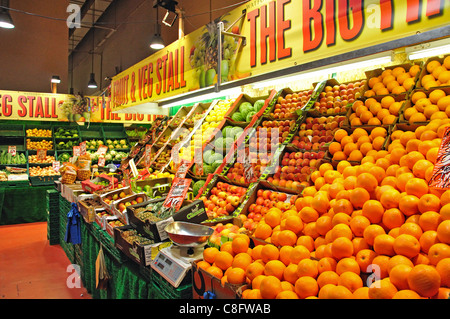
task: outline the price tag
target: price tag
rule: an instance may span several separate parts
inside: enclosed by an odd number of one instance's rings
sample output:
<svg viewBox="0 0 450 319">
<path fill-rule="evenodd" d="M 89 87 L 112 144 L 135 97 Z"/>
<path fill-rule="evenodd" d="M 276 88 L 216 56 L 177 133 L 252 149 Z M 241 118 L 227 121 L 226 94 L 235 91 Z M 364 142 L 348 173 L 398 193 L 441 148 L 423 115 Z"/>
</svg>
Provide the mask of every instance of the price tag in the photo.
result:
<svg viewBox="0 0 450 319">
<path fill-rule="evenodd" d="M 429 187 L 440 189 L 450 189 L 450 128 L 447 128 L 444 133 L 438 152 L 435 165 L 430 179 L 428 183 Z"/>
<path fill-rule="evenodd" d="M 53 169 L 58 172 L 60 168 L 60 161 L 53 161 L 52 164 Z"/>
<path fill-rule="evenodd" d="M 16 154 L 16 147 L 15 145 L 13 146 L 8 146 L 8 153 L 9 153 L 13 156 L 17 155 Z"/>
<path fill-rule="evenodd" d="M 175 212 L 180 208 L 184 200 L 189 189 L 191 183 L 191 179 L 179 178 L 175 177 L 172 183 L 172 186 L 164 202 L 163 206 L 167 208 L 175 208 Z"/>
<path fill-rule="evenodd" d="M 85 155 L 86 153 L 86 141 L 84 141 L 80 143 L 80 155 Z"/>
<path fill-rule="evenodd" d="M 193 164 L 193 162 L 187 162 L 183 160 L 182 161 L 175 175 L 176 177 L 181 178 L 185 178 L 186 175 L 190 168 Z"/>
<path fill-rule="evenodd" d="M 104 167 L 106 162 L 105 159 L 105 157 L 101 156 L 103 157 L 99 157 L 98 160 L 98 166 L 100 167 Z"/>
<path fill-rule="evenodd" d="M 151 158 L 151 145 L 149 144 L 148 143 L 145 147 L 145 156 L 144 154 L 145 161 L 145 165 L 146 167 L 150 166 Z"/>
<path fill-rule="evenodd" d="M 102 146 L 99 146 L 96 153 L 99 155 L 104 155 L 102 156 L 106 155 L 108 148 L 108 147 L 104 145 L 100 145 Z"/>
<path fill-rule="evenodd" d="M 37 159 L 41 164 L 46 158 L 47 154 L 47 150 L 45 149 L 38 149 L 37 152 Z"/>
<path fill-rule="evenodd" d="M 80 146 L 73 146 L 73 156 L 76 157 L 80 156 L 81 154 L 81 150 Z"/>
</svg>

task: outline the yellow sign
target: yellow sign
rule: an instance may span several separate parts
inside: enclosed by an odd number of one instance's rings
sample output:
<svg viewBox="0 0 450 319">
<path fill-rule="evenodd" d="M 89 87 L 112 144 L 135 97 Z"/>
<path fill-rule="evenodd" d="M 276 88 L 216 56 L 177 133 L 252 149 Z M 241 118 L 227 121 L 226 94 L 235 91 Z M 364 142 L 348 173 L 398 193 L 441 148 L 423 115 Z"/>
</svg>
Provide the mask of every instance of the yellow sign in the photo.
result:
<svg viewBox="0 0 450 319">
<path fill-rule="evenodd" d="M 154 101 L 210 86 L 217 82 L 217 69 L 221 68 L 221 83 L 229 81 L 271 72 L 393 41 L 448 25 L 450 18 L 450 1 L 425 0 L 421 1 L 387 0 L 302 0 L 252 0 L 216 20 L 186 36 L 114 77 L 112 83 L 112 109 L 119 110 L 146 102 Z M 246 36 L 246 46 L 240 38 L 224 34 L 222 62 L 219 67 L 217 46 L 218 36 L 217 22 L 223 22 L 227 32 Z"/>
<path fill-rule="evenodd" d="M 69 121 L 86 122 L 119 123 L 147 123 L 151 122 L 155 119 L 155 115 L 145 114 L 112 113 L 110 106 L 110 99 L 106 98 L 104 104 L 101 97 L 86 97 L 82 98 L 73 95 L 29 92 L 7 91 L 0 90 L 0 120 L 23 120 L 46 121 Z"/>
</svg>

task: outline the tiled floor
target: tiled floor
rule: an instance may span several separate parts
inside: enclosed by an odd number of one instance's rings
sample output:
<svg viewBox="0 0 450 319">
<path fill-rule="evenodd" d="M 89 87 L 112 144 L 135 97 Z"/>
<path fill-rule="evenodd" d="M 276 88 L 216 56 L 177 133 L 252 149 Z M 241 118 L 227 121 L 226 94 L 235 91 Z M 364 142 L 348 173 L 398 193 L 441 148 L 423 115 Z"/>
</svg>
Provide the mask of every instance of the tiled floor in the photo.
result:
<svg viewBox="0 0 450 319">
<path fill-rule="evenodd" d="M 71 263 L 59 245 L 50 245 L 47 239 L 47 222 L 35 223 L 0 226 L 0 299 L 92 299 L 83 286 L 79 277 L 73 270 Z M 79 289 L 77 284 L 81 285 Z"/>
</svg>

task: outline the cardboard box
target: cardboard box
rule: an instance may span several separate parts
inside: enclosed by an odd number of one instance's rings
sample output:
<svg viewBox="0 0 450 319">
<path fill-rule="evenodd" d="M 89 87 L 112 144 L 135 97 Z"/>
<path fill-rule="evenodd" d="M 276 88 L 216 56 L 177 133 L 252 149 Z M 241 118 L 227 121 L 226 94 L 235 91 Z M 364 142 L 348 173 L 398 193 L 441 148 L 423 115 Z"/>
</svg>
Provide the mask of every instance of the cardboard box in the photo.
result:
<svg viewBox="0 0 450 319">
<path fill-rule="evenodd" d="M 125 198 L 134 194 L 136 194 L 130 189 L 132 188 L 128 186 L 122 188 L 116 189 L 112 191 L 106 192 L 101 194 L 100 197 L 101 202 L 104 208 L 109 211 L 112 212 L 112 205 L 117 201 L 121 199 L 122 198 L 118 197 L 114 200 L 114 195 L 118 195 L 122 192 L 124 192 L 126 196 Z M 105 199 L 107 199 L 110 198 L 110 202 L 106 202 Z"/>
<path fill-rule="evenodd" d="M 214 299 L 241 299 L 242 292 L 249 287 L 247 284 L 241 285 L 233 285 L 227 282 L 223 286 L 220 279 L 207 272 L 197 264 L 200 260 L 192 262 L 192 279 L 193 299 L 204 299 L 207 294 L 210 293 L 214 294 Z"/>
<path fill-rule="evenodd" d="M 141 192 L 145 192 L 150 198 L 154 198 L 158 196 L 164 197 L 162 196 L 167 195 L 170 189 L 172 182 L 172 178 L 166 177 L 164 178 L 163 178 L 139 180 L 132 182 L 132 188 L 135 192 L 139 192 L 135 187 L 139 187 L 141 188 Z M 146 186 L 149 190 L 147 193 L 145 190 Z M 158 184 L 160 185 L 158 186 L 154 186 Z M 134 188 L 133 183 L 135 186 Z"/>
<path fill-rule="evenodd" d="M 270 96 L 271 95 L 267 95 L 256 97 L 250 97 L 249 95 L 245 94 L 241 94 L 235 101 L 229 110 L 226 115 L 230 120 L 231 122 L 236 124 L 243 123 L 247 124 L 251 122 L 241 121 L 235 121 L 231 119 L 232 115 L 236 112 L 239 112 L 239 108 L 242 103 L 244 102 L 248 102 L 254 105 L 254 103 L 258 100 L 264 100 L 265 102 L 263 109 L 264 108 L 268 108 L 269 106 L 270 100 L 268 100 Z"/>
<path fill-rule="evenodd" d="M 158 248 L 162 243 L 159 242 L 146 245 L 143 245 L 136 242 L 130 243 L 123 237 L 124 232 L 129 230 L 133 230 L 133 227 L 126 225 L 127 226 L 114 227 L 114 231 L 113 236 L 116 249 L 117 248 L 133 261 L 140 265 L 145 266 L 149 266 L 159 250 Z M 168 246 L 170 244 L 166 243 L 164 245 Z"/>
<path fill-rule="evenodd" d="M 437 61 L 442 64 L 444 60 L 450 54 L 446 54 L 448 55 L 445 55 L 441 58 L 437 56 L 428 58 L 421 69 L 421 70 L 418 75 L 418 80 L 417 80 L 415 88 L 418 89 L 425 89 L 422 84 L 422 79 L 425 75 L 430 74 L 427 70 L 428 63 L 432 61 Z M 432 87 L 428 89 L 444 88 L 450 86 L 438 86 L 436 87 Z"/>
<path fill-rule="evenodd" d="M 156 222 L 148 221 L 149 220 L 143 221 L 136 217 L 135 212 L 136 208 L 145 207 L 150 204 L 160 202 L 165 200 L 165 198 L 158 199 L 147 201 L 138 205 L 132 205 L 127 208 L 127 213 L 129 221 L 129 225 L 133 226 L 136 230 L 144 236 L 156 242 L 167 240 L 168 236 L 164 230 L 165 226 L 175 221 L 182 221 L 199 224 L 207 219 L 206 211 L 202 200 L 196 200 L 191 203 L 185 201 L 179 210 L 171 216 L 165 219 Z"/>
<path fill-rule="evenodd" d="M 148 196 L 144 193 L 136 193 L 113 202 L 111 205 L 111 210 L 113 214 L 117 217 L 125 224 L 129 224 L 129 220 L 127 212 L 127 210 L 121 210 L 119 209 L 119 205 L 123 203 L 127 208 L 126 204 L 131 202 L 132 201 L 136 201 L 141 200 L 141 203 L 145 202 L 149 200 Z M 134 204 L 130 204 L 128 207 L 132 205 Z"/>
</svg>

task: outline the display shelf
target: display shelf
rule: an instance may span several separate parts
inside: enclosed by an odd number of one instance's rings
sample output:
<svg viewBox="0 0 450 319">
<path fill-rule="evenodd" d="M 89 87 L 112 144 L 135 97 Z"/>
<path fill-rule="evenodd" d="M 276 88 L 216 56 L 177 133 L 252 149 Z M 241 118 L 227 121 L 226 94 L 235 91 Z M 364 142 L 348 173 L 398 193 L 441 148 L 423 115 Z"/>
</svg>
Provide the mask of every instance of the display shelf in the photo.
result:
<svg viewBox="0 0 450 319">
<path fill-rule="evenodd" d="M 25 135 L 25 129 L 24 125 L 20 124 L 4 124 L 0 126 L 0 136 L 3 140 L 3 138 L 14 137 L 24 137 Z"/>
<path fill-rule="evenodd" d="M 428 90 L 438 88 L 442 88 L 449 87 L 450 85 L 449 81 L 445 82 L 439 81 L 439 78 L 436 78 L 433 74 L 434 68 L 442 66 L 445 58 L 449 58 L 450 54 L 447 54 L 442 56 L 437 56 L 428 58 L 421 69 L 415 88 Z M 435 65 L 430 68 L 430 63 Z M 446 79 L 440 78 L 444 81 Z M 431 81 L 428 83 L 426 82 Z"/>
<path fill-rule="evenodd" d="M 128 138 L 128 136 L 125 131 L 124 127 L 121 125 L 102 125 L 103 135 L 105 139 L 121 139 Z"/>
<path fill-rule="evenodd" d="M 100 125 L 95 125 L 95 126 L 91 124 L 89 127 L 85 125 L 86 126 L 79 126 L 80 135 L 82 139 L 102 139 L 104 138 L 102 129 Z"/>
</svg>

